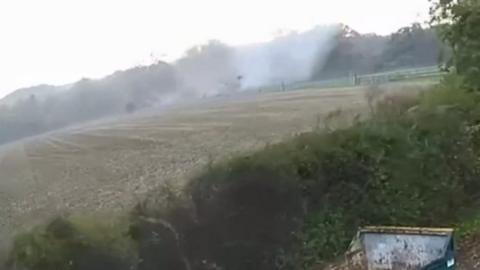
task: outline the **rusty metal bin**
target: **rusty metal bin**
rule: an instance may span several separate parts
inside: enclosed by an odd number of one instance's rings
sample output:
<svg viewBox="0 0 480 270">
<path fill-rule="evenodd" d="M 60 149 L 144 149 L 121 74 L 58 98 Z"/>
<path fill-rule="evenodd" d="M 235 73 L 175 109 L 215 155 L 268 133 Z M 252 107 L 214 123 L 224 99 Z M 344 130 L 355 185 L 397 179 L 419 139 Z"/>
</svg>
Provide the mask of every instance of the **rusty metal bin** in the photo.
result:
<svg viewBox="0 0 480 270">
<path fill-rule="evenodd" d="M 450 270 L 455 269 L 453 229 L 428 228 L 406 227 L 363 227 L 359 231 L 351 243 L 346 254 L 346 259 L 344 269 L 359 270 Z"/>
</svg>

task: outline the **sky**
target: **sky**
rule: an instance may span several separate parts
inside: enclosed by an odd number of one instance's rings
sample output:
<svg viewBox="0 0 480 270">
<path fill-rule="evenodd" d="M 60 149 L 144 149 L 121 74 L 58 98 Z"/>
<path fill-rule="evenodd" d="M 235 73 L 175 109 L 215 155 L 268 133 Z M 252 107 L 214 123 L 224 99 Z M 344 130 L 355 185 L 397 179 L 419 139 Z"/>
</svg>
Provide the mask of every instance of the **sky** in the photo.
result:
<svg viewBox="0 0 480 270">
<path fill-rule="evenodd" d="M 429 0 L 240 0 L 73 0 L 0 0 L 0 98 L 19 88 L 45 83 L 59 85 L 71 83 L 82 78 L 100 78 L 117 70 L 161 60 L 172 61 L 182 56 L 183 52 L 190 47 L 214 38 L 234 46 L 271 40 L 281 30 L 307 30 L 316 25 L 343 23 L 362 33 L 388 34 L 415 21 L 425 21 L 428 16 Z"/>
</svg>

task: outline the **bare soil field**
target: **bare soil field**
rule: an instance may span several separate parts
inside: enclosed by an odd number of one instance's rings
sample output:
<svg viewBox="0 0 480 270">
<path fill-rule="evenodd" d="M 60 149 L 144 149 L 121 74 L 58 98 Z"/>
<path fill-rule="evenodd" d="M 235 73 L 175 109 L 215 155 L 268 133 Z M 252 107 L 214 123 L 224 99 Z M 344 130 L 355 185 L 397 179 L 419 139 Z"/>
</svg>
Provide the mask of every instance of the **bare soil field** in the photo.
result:
<svg viewBox="0 0 480 270">
<path fill-rule="evenodd" d="M 183 181 L 210 161 L 218 161 L 233 154 L 255 150 L 267 144 L 284 139 L 298 133 L 311 130 L 321 124 L 321 120 L 331 111 L 338 108 L 345 108 L 352 114 L 366 109 L 364 88 L 345 88 L 325 90 L 305 90 L 290 92 L 272 93 L 213 99 L 193 104 L 177 106 L 155 112 L 144 112 L 114 120 L 106 120 L 54 132 L 0 147 L 0 239 L 7 239 L 17 230 L 31 226 L 37 222 L 54 215 L 76 211 L 120 211 L 128 208 L 164 181 Z"/>
</svg>

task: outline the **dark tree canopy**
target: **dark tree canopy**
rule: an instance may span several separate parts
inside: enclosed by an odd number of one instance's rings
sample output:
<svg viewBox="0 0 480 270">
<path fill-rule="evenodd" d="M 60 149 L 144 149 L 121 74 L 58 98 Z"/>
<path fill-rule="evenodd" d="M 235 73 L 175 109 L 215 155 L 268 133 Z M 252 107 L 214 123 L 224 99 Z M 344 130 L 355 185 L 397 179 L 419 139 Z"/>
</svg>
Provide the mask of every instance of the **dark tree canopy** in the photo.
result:
<svg viewBox="0 0 480 270">
<path fill-rule="evenodd" d="M 454 67 L 457 73 L 463 77 L 466 87 L 476 90 L 480 90 L 480 2 L 477 0 L 435 0 L 431 9 L 432 24 L 438 25 L 442 39 L 452 48 L 452 56 L 449 62 L 449 67 Z"/>
<path fill-rule="evenodd" d="M 442 44 L 435 31 L 430 28 L 424 28 L 420 23 L 415 23 L 410 26 L 404 27 L 389 36 L 381 36 L 374 34 L 361 34 L 347 26 L 343 26 L 341 30 L 336 37 L 336 45 L 330 54 L 325 63 L 319 63 L 314 70 L 312 76 L 313 79 L 326 79 L 342 77 L 353 73 L 360 74 L 366 74 L 403 68 L 428 66 L 437 64 L 442 47 Z"/>
</svg>

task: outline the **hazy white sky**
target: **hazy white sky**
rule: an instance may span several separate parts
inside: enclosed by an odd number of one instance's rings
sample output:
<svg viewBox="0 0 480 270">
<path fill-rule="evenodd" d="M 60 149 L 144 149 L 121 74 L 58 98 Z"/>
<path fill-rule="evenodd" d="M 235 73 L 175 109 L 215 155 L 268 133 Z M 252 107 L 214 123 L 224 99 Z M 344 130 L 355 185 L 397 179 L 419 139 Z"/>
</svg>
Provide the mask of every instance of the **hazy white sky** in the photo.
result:
<svg viewBox="0 0 480 270">
<path fill-rule="evenodd" d="M 269 40 L 280 29 L 305 30 L 315 25 L 342 22 L 361 32 L 372 32 L 387 34 L 415 21 L 424 21 L 427 17 L 429 0 L 168 0 L 0 0 L 0 97 L 18 88 L 42 83 L 57 84 L 69 83 L 84 77 L 98 78 L 119 69 L 123 69 L 139 64 L 151 62 L 151 53 L 157 58 L 172 60 L 182 55 L 183 51 L 193 45 L 212 39 L 217 39 L 233 45 Z"/>
</svg>

